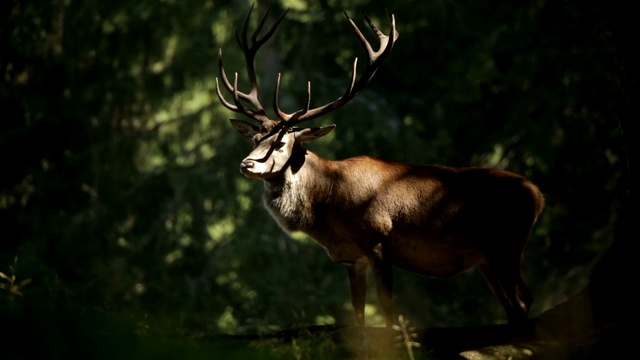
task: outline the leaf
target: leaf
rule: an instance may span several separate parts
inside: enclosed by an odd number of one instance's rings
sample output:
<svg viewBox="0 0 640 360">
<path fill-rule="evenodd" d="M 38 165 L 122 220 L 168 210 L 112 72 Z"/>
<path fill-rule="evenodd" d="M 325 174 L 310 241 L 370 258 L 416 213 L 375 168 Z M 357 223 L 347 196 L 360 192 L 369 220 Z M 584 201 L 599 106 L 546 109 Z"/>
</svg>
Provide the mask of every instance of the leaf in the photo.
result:
<svg viewBox="0 0 640 360">
<path fill-rule="evenodd" d="M 17 287 L 20 289 L 25 286 L 32 282 L 32 279 L 30 278 L 28 278 L 24 280 L 20 282 L 20 283 Z"/>
</svg>

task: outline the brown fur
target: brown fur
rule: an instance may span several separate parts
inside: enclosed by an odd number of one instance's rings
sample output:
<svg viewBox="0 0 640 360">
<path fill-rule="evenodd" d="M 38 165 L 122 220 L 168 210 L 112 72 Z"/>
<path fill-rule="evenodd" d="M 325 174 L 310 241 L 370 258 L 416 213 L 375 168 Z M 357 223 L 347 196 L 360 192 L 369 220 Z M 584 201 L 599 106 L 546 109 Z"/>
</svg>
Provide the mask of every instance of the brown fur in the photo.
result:
<svg viewBox="0 0 640 360">
<path fill-rule="evenodd" d="M 327 160 L 304 148 L 301 144 L 328 133 L 327 128 L 314 128 L 300 134 L 290 133 L 282 138 L 281 147 L 271 153 L 266 163 L 281 164 L 280 169 L 271 164 L 269 173 L 248 176 L 262 178 L 265 184 L 264 204 L 278 224 L 287 231 L 303 231 L 325 248 L 333 261 L 346 264 L 350 269 L 354 302 L 359 322 L 363 322 L 363 284 L 363 274 L 369 265 L 373 268 L 388 325 L 392 323 L 391 296 L 391 265 L 422 275 L 449 278 L 474 266 L 479 268 L 493 292 L 505 308 L 510 321 L 526 319 L 532 300 L 520 276 L 520 260 L 532 228 L 544 206 L 543 196 L 535 185 L 523 177 L 506 171 L 477 168 L 456 168 L 438 165 L 411 165 L 363 156 L 337 161 Z M 273 146 L 274 137 L 258 143 L 254 152 L 263 154 Z M 263 156 L 252 153 L 242 162 L 246 165 Z M 318 136 L 313 133 L 326 129 Z"/>
</svg>

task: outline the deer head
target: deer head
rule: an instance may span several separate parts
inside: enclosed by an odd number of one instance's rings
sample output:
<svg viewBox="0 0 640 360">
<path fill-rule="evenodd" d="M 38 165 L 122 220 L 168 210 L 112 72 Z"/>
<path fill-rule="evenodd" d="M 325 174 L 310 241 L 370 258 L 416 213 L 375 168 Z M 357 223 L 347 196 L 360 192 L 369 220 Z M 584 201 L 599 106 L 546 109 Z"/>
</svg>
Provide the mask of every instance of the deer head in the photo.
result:
<svg viewBox="0 0 640 360">
<path fill-rule="evenodd" d="M 281 72 L 278 76 L 273 101 L 274 111 L 279 120 L 273 120 L 269 118 L 259 99 L 259 93 L 254 64 L 256 53 L 274 33 L 288 11 L 282 14 L 264 36 L 259 36 L 264 26 L 270 7 L 261 18 L 257 27 L 249 40 L 248 33 L 248 25 L 253 5 L 243 23 L 240 34 L 236 31 L 236 39 L 244 54 L 250 87 L 249 92 L 243 92 L 238 89 L 238 73 L 235 73 L 233 84 L 228 79 L 223 64 L 222 49 L 219 53 L 219 71 L 224 88 L 234 97 L 232 102 L 226 100 L 222 93 L 218 78 L 216 78 L 217 95 L 224 106 L 235 112 L 243 114 L 257 123 L 257 125 L 235 119 L 230 119 L 232 126 L 246 139 L 252 142 L 254 149 L 241 163 L 241 172 L 247 177 L 267 179 L 281 172 L 287 165 L 294 149 L 302 144 L 319 138 L 329 133 L 335 126 L 304 128 L 296 127 L 300 123 L 320 117 L 345 105 L 359 93 L 371 79 L 390 52 L 398 35 L 395 26 L 395 20 L 393 14 L 388 14 L 392 29 L 390 35 L 383 34 L 369 18 L 363 14 L 370 28 L 379 37 L 379 50 L 374 50 L 351 18 L 345 13 L 348 22 L 366 51 L 368 60 L 361 76 L 357 79 L 357 58 L 354 60 L 351 79 L 344 94 L 335 100 L 319 107 L 311 108 L 311 82 L 307 83 L 307 99 L 305 107 L 291 113 L 284 112 L 279 105 L 279 94 L 281 79 Z"/>
</svg>

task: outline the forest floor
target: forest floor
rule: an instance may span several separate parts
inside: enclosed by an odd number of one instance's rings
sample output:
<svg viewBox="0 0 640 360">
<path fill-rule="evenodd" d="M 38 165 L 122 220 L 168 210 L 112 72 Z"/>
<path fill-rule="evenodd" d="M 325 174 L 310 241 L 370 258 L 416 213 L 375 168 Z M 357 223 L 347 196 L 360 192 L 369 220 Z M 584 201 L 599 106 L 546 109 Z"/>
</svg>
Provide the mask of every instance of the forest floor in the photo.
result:
<svg viewBox="0 0 640 360">
<path fill-rule="evenodd" d="M 632 356 L 633 350 L 624 346 L 631 342 L 630 319 L 610 321 L 596 325 L 598 321 L 591 316 L 591 304 L 586 292 L 536 317 L 516 325 L 495 325 L 453 328 L 405 329 L 398 327 L 394 329 L 365 327 L 364 334 L 355 326 L 322 325 L 285 330 L 264 334 L 203 336 L 200 340 L 228 347 L 262 349 L 264 355 L 284 356 L 299 359 L 318 359 L 332 358 L 355 359 L 429 359 L 433 360 L 460 359 L 486 360 L 493 359 L 542 359 L 559 360 L 624 359 Z"/>
</svg>

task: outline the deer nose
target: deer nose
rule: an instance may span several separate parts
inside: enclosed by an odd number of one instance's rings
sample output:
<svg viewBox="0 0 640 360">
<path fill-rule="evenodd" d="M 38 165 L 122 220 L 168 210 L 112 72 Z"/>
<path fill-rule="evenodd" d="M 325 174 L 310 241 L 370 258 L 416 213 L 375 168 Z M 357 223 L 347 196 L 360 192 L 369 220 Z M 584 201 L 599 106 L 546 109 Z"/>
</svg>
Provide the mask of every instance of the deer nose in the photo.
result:
<svg viewBox="0 0 640 360">
<path fill-rule="evenodd" d="M 253 168 L 254 164 L 254 162 L 250 160 L 243 160 L 241 163 L 240 167 L 240 171 L 243 172 L 252 168 Z"/>
</svg>

